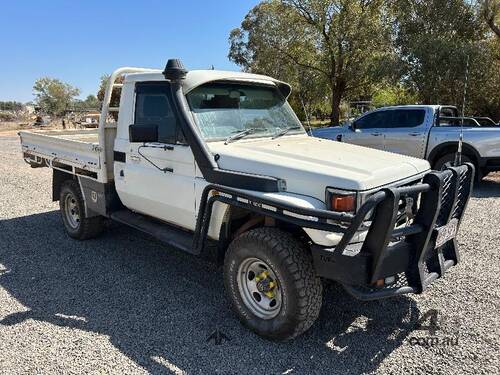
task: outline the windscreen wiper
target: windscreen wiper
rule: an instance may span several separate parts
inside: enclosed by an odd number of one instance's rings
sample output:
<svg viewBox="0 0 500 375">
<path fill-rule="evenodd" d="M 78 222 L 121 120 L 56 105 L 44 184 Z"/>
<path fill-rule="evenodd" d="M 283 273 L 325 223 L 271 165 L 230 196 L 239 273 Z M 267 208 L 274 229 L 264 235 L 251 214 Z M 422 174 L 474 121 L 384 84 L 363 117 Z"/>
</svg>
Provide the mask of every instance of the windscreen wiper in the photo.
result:
<svg viewBox="0 0 500 375">
<path fill-rule="evenodd" d="M 271 138 L 274 139 L 275 139 L 282 136 L 286 134 L 290 131 L 293 130 L 297 130 L 301 129 L 301 127 L 296 125 L 297 126 L 293 126 L 283 129 L 277 133 Z"/>
<path fill-rule="evenodd" d="M 227 144 L 239 139 L 243 138 L 248 135 L 252 134 L 258 131 L 262 131 L 266 129 L 249 128 L 234 134 L 226 138 L 225 142 L 226 146 Z"/>
</svg>

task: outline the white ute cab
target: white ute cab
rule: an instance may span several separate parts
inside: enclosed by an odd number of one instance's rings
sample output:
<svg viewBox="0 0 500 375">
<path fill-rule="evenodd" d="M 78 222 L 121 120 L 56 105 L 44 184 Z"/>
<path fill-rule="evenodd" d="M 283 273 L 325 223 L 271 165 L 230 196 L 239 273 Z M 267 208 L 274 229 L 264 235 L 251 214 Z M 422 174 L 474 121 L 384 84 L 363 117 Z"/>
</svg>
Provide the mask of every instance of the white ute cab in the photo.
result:
<svg viewBox="0 0 500 375">
<path fill-rule="evenodd" d="M 63 223 L 69 236 L 81 240 L 97 236 L 104 228 L 104 220 L 117 221 L 147 233 L 170 245 L 198 256 L 208 257 L 224 263 L 223 276 L 229 302 L 243 324 L 261 336 L 275 340 L 291 339 L 310 328 L 319 314 L 322 298 L 322 279 L 336 280 L 353 296 L 362 300 L 378 299 L 406 293 L 420 293 L 460 259 L 455 237 L 471 192 L 474 168 L 469 164 L 431 173 L 428 161 L 308 136 L 287 101 L 291 86 L 270 77 L 237 72 L 211 71 L 186 71 L 179 60 L 169 60 L 164 71 L 123 67 L 113 73 L 107 88 L 98 129 L 36 132 L 22 131 L 20 135 L 24 159 L 33 167 L 53 168 L 53 199 L 60 202 Z M 110 107 L 113 89 L 121 89 L 119 108 Z M 119 76 L 124 76 L 123 84 L 115 83 Z"/>
</svg>

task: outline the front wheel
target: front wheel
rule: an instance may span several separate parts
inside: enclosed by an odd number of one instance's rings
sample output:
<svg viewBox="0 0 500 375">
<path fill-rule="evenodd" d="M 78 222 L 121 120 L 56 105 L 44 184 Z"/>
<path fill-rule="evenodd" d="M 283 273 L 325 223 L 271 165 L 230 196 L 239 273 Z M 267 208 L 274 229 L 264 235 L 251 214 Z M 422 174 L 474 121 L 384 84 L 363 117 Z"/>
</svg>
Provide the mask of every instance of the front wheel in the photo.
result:
<svg viewBox="0 0 500 375">
<path fill-rule="evenodd" d="M 309 329 L 318 317 L 322 301 L 322 285 L 313 268 L 311 256 L 303 245 L 289 234 L 274 228 L 258 228 L 242 234 L 232 242 L 225 257 L 224 270 L 224 283 L 231 306 L 244 325 L 261 336 L 280 341 L 292 339 Z"/>
<path fill-rule="evenodd" d="M 455 153 L 448 153 L 450 154 L 446 154 L 437 160 L 434 164 L 433 169 L 436 170 L 441 171 L 446 169 L 446 168 L 454 166 L 455 158 Z M 472 163 L 472 160 L 467 156 L 462 154 L 461 158 L 461 162 L 462 164 L 467 163 Z"/>
<path fill-rule="evenodd" d="M 442 171 L 449 167 L 454 166 L 455 158 L 455 153 L 446 154 L 440 158 L 434 163 L 433 168 L 435 170 Z M 482 172 L 477 166 L 471 159 L 471 158 L 466 155 L 461 155 L 461 164 L 470 163 L 474 165 L 476 170 L 475 175 L 475 181 L 478 182 L 485 176 Z"/>
</svg>

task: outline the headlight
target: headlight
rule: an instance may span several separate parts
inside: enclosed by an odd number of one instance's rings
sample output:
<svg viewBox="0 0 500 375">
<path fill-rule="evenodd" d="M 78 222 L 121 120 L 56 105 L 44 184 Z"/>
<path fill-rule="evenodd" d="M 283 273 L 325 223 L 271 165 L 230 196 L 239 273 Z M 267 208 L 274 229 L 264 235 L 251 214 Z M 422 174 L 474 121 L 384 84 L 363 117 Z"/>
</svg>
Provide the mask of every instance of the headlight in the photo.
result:
<svg viewBox="0 0 500 375">
<path fill-rule="evenodd" d="M 359 196 L 357 192 L 348 191 L 332 189 L 333 188 L 326 188 L 326 204 L 328 209 L 334 211 L 340 212 L 355 213 L 359 206 Z"/>
</svg>

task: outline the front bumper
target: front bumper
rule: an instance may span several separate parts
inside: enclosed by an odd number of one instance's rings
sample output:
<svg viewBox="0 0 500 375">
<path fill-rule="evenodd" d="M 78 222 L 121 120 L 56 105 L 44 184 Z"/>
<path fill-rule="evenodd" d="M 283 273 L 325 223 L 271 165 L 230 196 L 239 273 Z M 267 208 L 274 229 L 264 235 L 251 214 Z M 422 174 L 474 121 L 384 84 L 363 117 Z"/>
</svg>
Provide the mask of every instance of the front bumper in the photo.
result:
<svg viewBox="0 0 500 375">
<path fill-rule="evenodd" d="M 351 222 L 338 245 L 332 248 L 313 245 L 312 253 L 315 269 L 319 276 L 340 282 L 349 293 L 361 300 L 370 300 L 410 293 L 421 293 L 436 279 L 443 276 L 447 270 L 458 263 L 459 259 L 458 247 L 454 236 L 440 247 L 435 246 L 439 227 L 443 228 L 452 220 L 457 222 L 459 226 L 471 193 L 474 176 L 474 168 L 471 163 L 438 172 L 432 172 L 426 175 L 421 183 L 415 185 L 384 189 L 376 193 L 365 202 Z M 362 243 L 352 244 L 353 237 L 365 222 L 367 216 L 371 211 L 373 214 L 366 238 Z M 410 202 L 413 211 L 406 211 L 404 215 L 413 216 L 407 218 L 408 226 L 396 227 L 402 218 L 401 207 Z"/>
</svg>

